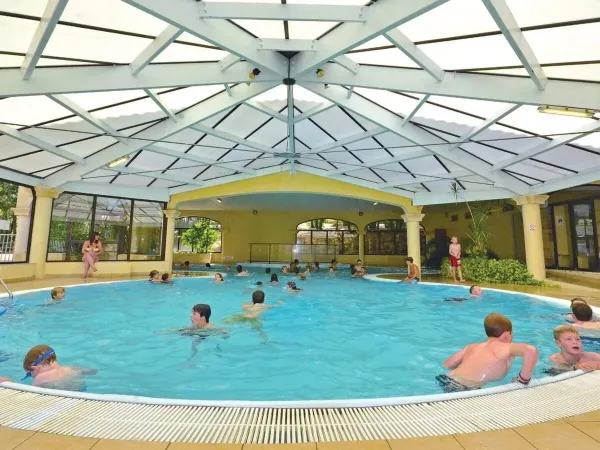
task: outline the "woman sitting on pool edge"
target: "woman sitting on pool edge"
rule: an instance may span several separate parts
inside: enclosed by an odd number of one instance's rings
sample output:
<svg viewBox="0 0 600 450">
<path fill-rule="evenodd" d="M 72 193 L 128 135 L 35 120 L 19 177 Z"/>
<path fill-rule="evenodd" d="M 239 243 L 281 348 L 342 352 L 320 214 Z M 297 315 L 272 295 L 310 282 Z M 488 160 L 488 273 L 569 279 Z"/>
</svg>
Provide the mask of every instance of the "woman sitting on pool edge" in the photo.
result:
<svg viewBox="0 0 600 450">
<path fill-rule="evenodd" d="M 82 258 L 84 265 L 83 279 L 86 279 L 88 275 L 90 269 L 94 272 L 98 271 L 95 266 L 103 252 L 102 244 L 99 238 L 100 236 L 99 232 L 93 232 L 90 236 L 88 240 L 83 243 L 82 250 L 83 257 Z"/>
</svg>

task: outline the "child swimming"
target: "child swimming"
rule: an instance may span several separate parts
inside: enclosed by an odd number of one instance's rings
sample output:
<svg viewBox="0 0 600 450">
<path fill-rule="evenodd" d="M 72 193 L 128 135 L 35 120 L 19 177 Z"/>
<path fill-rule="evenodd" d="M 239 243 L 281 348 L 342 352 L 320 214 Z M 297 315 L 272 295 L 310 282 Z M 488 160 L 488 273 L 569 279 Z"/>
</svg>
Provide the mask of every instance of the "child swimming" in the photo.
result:
<svg viewBox="0 0 600 450">
<path fill-rule="evenodd" d="M 303 290 L 297 287 L 295 282 L 291 281 L 289 282 L 288 282 L 286 287 L 285 289 L 290 292 L 295 292 L 297 293 L 302 291 Z"/>
<path fill-rule="evenodd" d="M 92 375 L 97 373 L 97 370 L 83 368 L 74 366 L 62 366 L 58 364 L 55 351 L 50 347 L 46 345 L 39 345 L 30 349 L 26 355 L 23 362 L 23 367 L 26 372 L 25 379 L 29 377 L 33 377 L 33 386 L 39 386 L 48 388 L 68 390 L 82 390 L 85 386 L 85 380 L 82 375 Z"/>
<path fill-rule="evenodd" d="M 236 268 L 237 272 L 236 276 L 238 277 L 242 277 L 249 276 L 249 272 L 247 270 L 243 270 L 243 268 L 241 265 L 237 265 Z"/>
<path fill-rule="evenodd" d="M 173 281 L 169 273 L 163 273 L 163 274 L 161 277 L 161 283 L 166 284 L 173 284 Z"/>
<path fill-rule="evenodd" d="M 278 285 L 279 283 L 278 277 L 277 274 L 272 273 L 271 276 L 270 280 L 269 285 Z"/>
<path fill-rule="evenodd" d="M 484 325 L 485 331 L 488 338 L 485 342 L 477 343 L 468 345 L 453 355 L 444 362 L 443 366 L 451 370 L 448 375 L 440 375 L 435 378 L 445 392 L 456 392 L 479 388 L 483 387 L 486 383 L 504 378 L 510 369 L 514 358 L 523 357 L 523 363 L 519 375 L 511 381 L 526 385 L 529 383 L 538 358 L 538 350 L 532 345 L 521 343 L 513 343 L 512 322 L 506 317 L 496 313 L 491 313 L 485 318 Z"/>
<path fill-rule="evenodd" d="M 214 283 L 221 284 L 225 282 L 222 274 L 220 273 L 216 273 L 214 277 Z"/>
<path fill-rule="evenodd" d="M 256 290 L 252 295 L 252 303 L 244 303 L 242 306 L 244 312 L 242 316 L 246 319 L 255 319 L 261 316 L 265 311 L 274 307 L 281 306 L 283 305 L 283 301 L 279 300 L 276 305 L 265 305 L 265 295 L 263 291 Z"/>
<path fill-rule="evenodd" d="M 149 274 L 149 281 L 153 283 L 161 283 L 162 281 L 160 277 L 160 274 L 158 270 L 152 270 Z"/>
<path fill-rule="evenodd" d="M 56 287 L 51 290 L 51 300 L 47 303 L 49 304 L 53 304 L 58 303 L 64 300 L 66 296 L 66 292 L 64 287 Z"/>
<path fill-rule="evenodd" d="M 560 348 L 560 352 L 552 355 L 549 358 L 559 371 L 566 371 L 579 369 L 587 371 L 600 370 L 600 353 L 588 352 L 583 352 L 583 344 L 576 328 L 571 325 L 560 325 L 553 330 L 554 337 L 556 345 Z"/>
<path fill-rule="evenodd" d="M 600 330 L 600 322 L 596 322 L 592 321 L 593 315 L 593 311 L 587 303 L 577 302 L 573 303 L 571 308 L 573 312 L 575 319 L 573 326 L 578 328 L 590 330 Z"/>
</svg>

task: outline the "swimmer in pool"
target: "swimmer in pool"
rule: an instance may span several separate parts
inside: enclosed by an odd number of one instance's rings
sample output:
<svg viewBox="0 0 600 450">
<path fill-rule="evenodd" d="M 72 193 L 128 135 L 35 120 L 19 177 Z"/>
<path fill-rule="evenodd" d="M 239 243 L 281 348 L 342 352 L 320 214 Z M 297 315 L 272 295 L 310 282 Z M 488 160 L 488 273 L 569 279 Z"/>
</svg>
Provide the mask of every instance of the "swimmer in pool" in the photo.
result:
<svg viewBox="0 0 600 450">
<path fill-rule="evenodd" d="M 160 283 L 162 282 L 159 271 L 157 270 L 152 270 L 149 274 L 149 281 L 153 283 Z"/>
<path fill-rule="evenodd" d="M 58 364 L 55 352 L 52 348 L 46 345 L 39 345 L 30 349 L 26 355 L 23 362 L 23 367 L 26 372 L 25 378 L 33 377 L 33 386 L 38 386 L 55 389 L 70 390 L 82 390 L 85 386 L 85 380 L 83 375 L 93 375 L 97 373 L 96 370 L 73 366 L 62 366 Z"/>
<path fill-rule="evenodd" d="M 573 326 L 580 329 L 593 330 L 600 330 L 600 322 L 593 322 L 593 311 L 587 303 L 576 302 L 573 303 L 571 308 L 573 312 L 575 319 Z"/>
<path fill-rule="evenodd" d="M 268 284 L 272 286 L 275 286 L 279 284 L 279 282 L 277 274 L 273 274 L 275 273 L 271 274 L 270 282 Z"/>
<path fill-rule="evenodd" d="M 583 352 L 583 344 L 577 329 L 571 325 L 560 325 L 554 329 L 554 337 L 556 345 L 560 348 L 560 352 L 551 355 L 549 359 L 558 371 L 567 371 L 579 369 L 587 371 L 600 370 L 600 353 L 588 352 Z"/>
<path fill-rule="evenodd" d="M 51 300 L 47 303 L 50 304 L 54 304 L 59 303 L 64 300 L 66 296 L 66 292 L 64 287 L 56 287 L 51 290 Z"/>
<path fill-rule="evenodd" d="M 237 272 L 236 276 L 239 277 L 244 277 L 249 276 L 249 272 L 247 270 L 243 270 L 243 268 L 241 265 L 237 265 L 236 268 Z"/>
<path fill-rule="evenodd" d="M 243 317 L 247 319 L 255 319 L 261 316 L 266 310 L 283 305 L 283 301 L 279 300 L 276 305 L 265 305 L 265 295 L 263 291 L 258 290 L 252 293 L 252 303 L 245 303 L 241 306 L 244 310 Z"/>
<path fill-rule="evenodd" d="M 216 273 L 214 277 L 214 283 L 219 284 L 221 284 L 225 282 L 222 274 L 220 273 Z"/>
<path fill-rule="evenodd" d="M 258 281 L 254 284 L 249 285 L 246 289 L 256 290 L 260 290 L 263 288 L 263 284 L 262 281 Z"/>
<path fill-rule="evenodd" d="M 172 284 L 174 283 L 169 273 L 163 273 L 163 274 L 161 277 L 161 283 L 166 284 Z"/>
<path fill-rule="evenodd" d="M 534 346 L 522 343 L 513 343 L 512 323 L 508 318 L 496 313 L 491 313 L 485 318 L 484 325 L 485 331 L 488 338 L 485 342 L 468 345 L 453 355 L 444 362 L 444 366 L 452 371 L 447 375 L 440 375 L 435 378 L 445 392 L 455 392 L 481 388 L 487 383 L 503 379 L 510 369 L 515 357 L 523 357 L 523 363 L 519 375 L 511 381 L 526 385 L 529 383 L 538 358 L 538 350 Z"/>
<path fill-rule="evenodd" d="M 570 308 L 572 312 L 570 314 L 566 314 L 566 319 L 573 322 L 577 320 L 576 319 L 573 313 L 573 306 L 578 303 L 587 304 L 587 303 L 584 299 L 580 298 L 575 298 L 571 300 L 571 303 Z M 592 321 L 597 321 L 597 317 L 592 317 Z"/>
<path fill-rule="evenodd" d="M 290 292 L 298 293 L 302 291 L 302 289 L 297 287 L 295 282 L 291 281 L 287 283 L 286 289 L 289 293 Z"/>
<path fill-rule="evenodd" d="M 467 298 L 463 297 L 445 298 L 444 301 L 451 302 L 462 302 L 466 300 L 473 299 L 480 297 L 483 293 L 482 289 L 477 285 L 474 285 L 469 288 L 470 297 Z"/>
<path fill-rule="evenodd" d="M 155 333 L 158 334 L 166 334 L 179 333 L 184 336 L 201 336 L 206 337 L 211 335 L 228 334 L 228 332 L 221 328 L 214 327 L 212 323 L 210 323 L 210 318 L 212 313 L 210 305 L 206 304 L 197 304 L 193 306 L 190 318 L 191 326 L 184 328 L 174 329 Z"/>
<path fill-rule="evenodd" d="M 287 266 L 283 265 L 285 266 L 282 266 L 282 274 L 286 274 L 286 275 L 288 274 L 288 270 Z"/>
</svg>

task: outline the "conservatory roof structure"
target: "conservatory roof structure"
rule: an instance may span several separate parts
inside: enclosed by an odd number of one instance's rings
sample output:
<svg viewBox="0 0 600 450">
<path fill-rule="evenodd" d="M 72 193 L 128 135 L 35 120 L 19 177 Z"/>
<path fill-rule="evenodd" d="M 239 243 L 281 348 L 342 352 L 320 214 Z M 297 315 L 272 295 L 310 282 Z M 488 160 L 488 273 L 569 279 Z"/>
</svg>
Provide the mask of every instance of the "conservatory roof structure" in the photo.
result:
<svg viewBox="0 0 600 450">
<path fill-rule="evenodd" d="M 166 201 L 171 194 L 282 171 L 306 172 L 409 197 L 418 205 L 455 201 L 449 185 L 456 182 L 468 199 L 488 199 L 549 192 L 600 180 L 600 0 L 374 0 L 267 0 L 257 1 L 139 0 L 0 0 L 0 178 L 25 184 L 52 186 L 69 192 L 96 193 Z"/>
</svg>

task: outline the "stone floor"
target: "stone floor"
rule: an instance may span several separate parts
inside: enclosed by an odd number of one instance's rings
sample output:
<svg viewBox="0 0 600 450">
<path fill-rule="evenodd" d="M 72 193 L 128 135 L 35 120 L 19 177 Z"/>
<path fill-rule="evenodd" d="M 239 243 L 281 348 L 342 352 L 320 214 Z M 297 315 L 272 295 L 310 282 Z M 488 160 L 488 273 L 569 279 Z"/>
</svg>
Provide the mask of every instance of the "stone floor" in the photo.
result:
<svg viewBox="0 0 600 450">
<path fill-rule="evenodd" d="M 562 420 L 504 430 L 447 436 L 398 440 L 354 442 L 338 442 L 270 445 L 254 444 L 198 444 L 118 441 L 57 435 L 0 427 L 0 450 L 180 450 L 263 450 L 272 448 L 276 450 L 452 450 L 535 450 L 563 450 L 567 448 L 576 448 L 580 450 L 600 450 L 600 410 L 591 413 Z M 481 287 L 492 287 L 568 299 L 575 297 L 583 297 L 591 304 L 600 306 L 600 289 L 550 280 L 547 287 L 485 285 Z M 13 291 L 79 284 L 83 281 L 79 278 L 57 278 L 24 282 L 10 283 L 9 286 Z M 124 278 L 109 279 L 103 278 L 91 280 L 87 282 L 112 281 Z M 441 281 L 437 278 L 423 281 Z"/>
</svg>

